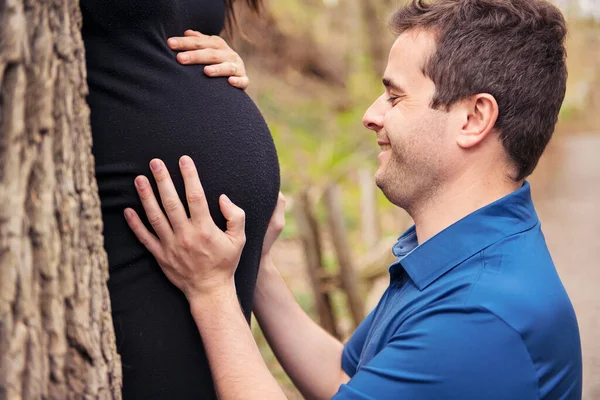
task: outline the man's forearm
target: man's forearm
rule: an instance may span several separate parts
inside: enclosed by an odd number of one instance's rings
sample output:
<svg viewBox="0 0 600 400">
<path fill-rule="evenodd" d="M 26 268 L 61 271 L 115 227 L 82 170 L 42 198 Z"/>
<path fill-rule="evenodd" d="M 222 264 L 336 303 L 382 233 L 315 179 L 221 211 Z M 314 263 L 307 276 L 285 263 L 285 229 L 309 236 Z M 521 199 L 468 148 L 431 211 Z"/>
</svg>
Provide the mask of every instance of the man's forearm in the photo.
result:
<svg viewBox="0 0 600 400">
<path fill-rule="evenodd" d="M 254 313 L 266 338 L 282 366 L 295 384 L 305 397 L 311 399 L 329 399 L 336 393 L 340 385 L 348 381 L 348 377 L 341 368 L 341 360 L 343 349 L 343 345 L 315 323 L 301 308 L 298 304 L 271 260 L 269 256 L 264 256 L 254 297 Z"/>
<path fill-rule="evenodd" d="M 231 291 L 220 293 L 218 297 L 210 296 L 190 300 L 191 311 L 200 332 L 211 369 L 216 390 L 220 399 L 255 399 L 278 400 L 285 399 L 285 395 L 267 368 L 254 340 L 250 329 L 243 315 L 235 292 L 232 287 Z"/>
</svg>

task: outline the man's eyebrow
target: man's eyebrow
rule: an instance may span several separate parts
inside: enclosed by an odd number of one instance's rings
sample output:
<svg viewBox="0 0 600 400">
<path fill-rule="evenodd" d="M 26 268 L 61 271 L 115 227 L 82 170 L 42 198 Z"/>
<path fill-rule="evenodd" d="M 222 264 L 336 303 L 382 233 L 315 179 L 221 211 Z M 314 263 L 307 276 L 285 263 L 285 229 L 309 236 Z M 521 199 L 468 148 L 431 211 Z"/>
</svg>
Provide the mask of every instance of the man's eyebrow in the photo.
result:
<svg viewBox="0 0 600 400">
<path fill-rule="evenodd" d="M 388 89 L 394 90 L 395 92 L 399 92 L 399 94 L 405 94 L 406 92 L 402 87 L 388 78 L 383 78 L 382 82 L 384 86 Z"/>
</svg>

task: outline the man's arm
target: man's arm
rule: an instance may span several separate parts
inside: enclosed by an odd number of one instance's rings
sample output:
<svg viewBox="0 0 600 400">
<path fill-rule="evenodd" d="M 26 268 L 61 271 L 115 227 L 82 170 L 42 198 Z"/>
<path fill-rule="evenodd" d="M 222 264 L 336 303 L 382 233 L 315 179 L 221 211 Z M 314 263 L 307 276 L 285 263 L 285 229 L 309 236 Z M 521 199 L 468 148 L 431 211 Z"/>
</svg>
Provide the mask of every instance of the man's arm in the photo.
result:
<svg viewBox="0 0 600 400">
<path fill-rule="evenodd" d="M 269 371 L 259 351 L 250 329 L 241 311 L 235 290 L 231 289 L 215 295 L 200 296 L 190 300 L 190 306 L 193 317 L 200 332 L 211 368 L 213 379 L 219 399 L 251 399 L 278 400 L 285 399 L 285 395 L 276 381 Z"/>
<path fill-rule="evenodd" d="M 224 233 L 213 222 L 194 162 L 188 156 L 180 158 L 180 168 L 184 181 L 191 219 L 187 215 L 164 163 L 156 159 L 150 163 L 166 214 L 162 211 L 147 179 L 141 176 L 136 178 L 136 187 L 146 213 L 157 235 L 150 233 L 134 210 L 127 209 L 124 216 L 138 238 L 155 257 L 168 279 L 185 294 L 202 338 L 211 369 L 216 389 L 221 399 L 284 399 L 284 394 L 266 367 L 239 306 L 235 290 L 234 274 L 245 243 L 245 214 L 224 195 L 219 200 L 221 210 L 227 221 L 227 229 Z M 340 384 L 348 380 L 341 370 L 342 345 L 318 327 L 300 308 L 266 255 L 260 275 L 256 298 L 257 314 L 265 332 L 285 368 L 308 398 L 328 398 L 335 394 Z M 283 224 L 273 223 L 265 238 L 263 254 L 268 254 L 271 245 L 281 231 Z M 282 198 L 272 220 L 276 222 L 283 220 Z"/>
<path fill-rule="evenodd" d="M 168 279 L 183 292 L 190 304 L 192 314 L 200 331 L 211 369 L 216 389 L 220 399 L 253 399 L 278 400 L 286 398 L 281 389 L 266 367 L 239 306 L 235 290 L 234 274 L 245 243 L 245 214 L 224 195 L 219 200 L 220 208 L 227 221 L 227 231 L 223 232 L 214 223 L 195 167 L 191 159 L 187 156 L 180 158 L 180 167 L 184 181 L 191 219 L 186 213 L 164 163 L 156 159 L 150 163 L 166 214 L 160 208 L 147 178 L 141 176 L 136 178 L 136 187 L 146 213 L 157 235 L 153 235 L 144 225 L 135 211 L 131 209 L 124 210 L 129 225 L 138 238 L 155 257 Z"/>
<path fill-rule="evenodd" d="M 279 362 L 306 399 L 330 399 L 338 390 L 341 385 L 349 381 L 348 377 L 341 367 L 343 345 L 314 322 L 302 309 L 296 301 L 272 261 L 268 254 L 263 256 L 256 289 L 254 296 L 254 312 L 264 334 Z"/>
</svg>

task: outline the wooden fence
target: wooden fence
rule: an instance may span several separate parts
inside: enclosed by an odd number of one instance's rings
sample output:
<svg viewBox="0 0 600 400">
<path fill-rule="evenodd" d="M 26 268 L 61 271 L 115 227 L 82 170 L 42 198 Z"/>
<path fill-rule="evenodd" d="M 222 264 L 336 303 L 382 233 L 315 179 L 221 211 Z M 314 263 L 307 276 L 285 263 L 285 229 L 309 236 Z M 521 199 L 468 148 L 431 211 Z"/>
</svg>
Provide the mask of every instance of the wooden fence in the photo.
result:
<svg viewBox="0 0 600 400">
<path fill-rule="evenodd" d="M 297 224 L 298 234 L 303 246 L 306 267 L 315 301 L 315 307 L 321 326 L 336 337 L 341 338 L 340 319 L 333 307 L 333 291 L 341 291 L 344 295 L 344 301 L 353 329 L 365 318 L 365 307 L 364 298 L 374 280 L 387 274 L 387 267 L 395 260 L 390 250 L 395 240 L 391 238 L 381 238 L 378 212 L 376 205 L 376 187 L 370 170 L 360 170 L 359 177 L 361 200 L 361 238 L 368 250 L 360 255 L 350 245 L 349 234 L 345 225 L 342 203 L 342 194 L 338 185 L 330 184 L 320 190 L 308 188 L 298 193 L 293 200 L 294 216 Z M 325 270 L 324 261 L 325 247 L 330 248 L 335 255 L 337 265 L 333 272 Z M 315 211 L 318 206 L 322 207 L 327 216 L 323 223 L 319 223 Z M 407 225 L 409 221 L 397 221 L 400 229 L 402 224 Z"/>
</svg>

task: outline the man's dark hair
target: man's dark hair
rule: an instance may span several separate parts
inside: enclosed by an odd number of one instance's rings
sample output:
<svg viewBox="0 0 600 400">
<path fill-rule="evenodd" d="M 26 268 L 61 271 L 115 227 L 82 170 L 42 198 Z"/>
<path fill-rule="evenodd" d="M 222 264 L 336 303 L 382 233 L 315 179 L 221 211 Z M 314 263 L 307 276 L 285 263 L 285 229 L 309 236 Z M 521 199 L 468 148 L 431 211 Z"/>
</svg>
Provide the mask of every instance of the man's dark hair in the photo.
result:
<svg viewBox="0 0 600 400">
<path fill-rule="evenodd" d="M 397 35 L 410 30 L 424 30 L 435 34 L 436 50 L 423 65 L 423 73 L 435 83 L 436 91 L 430 107 L 437 109 L 442 108 L 447 110 L 455 103 L 479 93 L 488 93 L 494 96 L 499 106 L 499 114 L 495 127 L 499 134 L 505 150 L 517 167 L 516 181 L 523 179 L 532 173 L 553 133 L 566 88 L 566 51 L 564 45 L 567 28 L 562 14 L 555 6 L 544 0 L 412 0 L 409 4 L 395 12 L 389 25 Z"/>
</svg>

